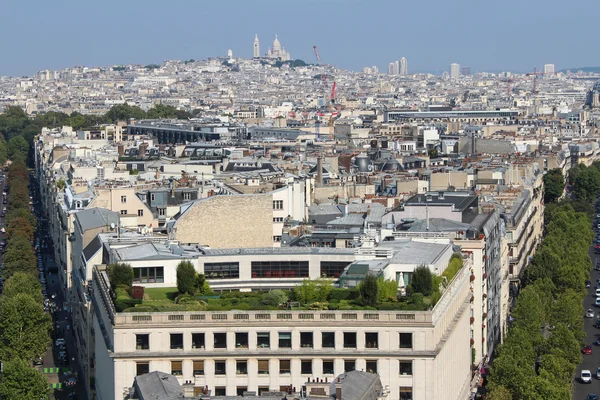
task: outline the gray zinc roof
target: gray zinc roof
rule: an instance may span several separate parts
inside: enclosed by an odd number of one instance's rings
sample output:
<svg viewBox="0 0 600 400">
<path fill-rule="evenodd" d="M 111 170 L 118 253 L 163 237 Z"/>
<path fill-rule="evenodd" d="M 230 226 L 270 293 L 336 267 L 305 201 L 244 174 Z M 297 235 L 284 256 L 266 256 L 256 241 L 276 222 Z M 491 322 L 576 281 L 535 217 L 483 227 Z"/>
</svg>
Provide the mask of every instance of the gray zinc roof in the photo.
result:
<svg viewBox="0 0 600 400">
<path fill-rule="evenodd" d="M 172 375 L 158 371 L 153 371 L 153 372 L 135 377 L 134 385 L 136 389 L 136 395 L 141 400 L 173 400 L 183 398 L 183 391 L 177 379 Z"/>
<path fill-rule="evenodd" d="M 82 229 L 82 232 L 93 229 L 105 226 L 109 226 L 112 222 L 118 227 L 119 219 L 119 214 L 115 212 L 102 208 L 92 208 L 77 212 L 75 215 L 76 220 L 78 221 Z"/>
</svg>

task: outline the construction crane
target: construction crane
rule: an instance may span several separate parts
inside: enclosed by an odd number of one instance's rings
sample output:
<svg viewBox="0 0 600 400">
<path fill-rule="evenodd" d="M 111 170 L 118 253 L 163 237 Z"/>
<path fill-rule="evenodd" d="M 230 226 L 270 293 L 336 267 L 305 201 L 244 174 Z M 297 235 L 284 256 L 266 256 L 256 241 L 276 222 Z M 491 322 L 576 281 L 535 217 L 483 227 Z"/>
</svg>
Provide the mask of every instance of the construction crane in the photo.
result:
<svg viewBox="0 0 600 400">
<path fill-rule="evenodd" d="M 535 69 L 534 67 L 534 72 L 532 73 L 527 73 L 526 76 L 533 76 L 533 94 L 534 96 L 537 95 L 537 79 L 538 75 L 543 75 L 546 73 L 544 72 L 538 72 L 536 67 Z"/>
<path fill-rule="evenodd" d="M 338 114 L 337 113 L 334 106 L 335 104 L 336 92 L 337 84 L 334 80 L 332 87 L 329 105 L 329 111 L 330 115 L 329 120 L 329 136 L 330 140 L 334 140 L 334 116 Z"/>
</svg>

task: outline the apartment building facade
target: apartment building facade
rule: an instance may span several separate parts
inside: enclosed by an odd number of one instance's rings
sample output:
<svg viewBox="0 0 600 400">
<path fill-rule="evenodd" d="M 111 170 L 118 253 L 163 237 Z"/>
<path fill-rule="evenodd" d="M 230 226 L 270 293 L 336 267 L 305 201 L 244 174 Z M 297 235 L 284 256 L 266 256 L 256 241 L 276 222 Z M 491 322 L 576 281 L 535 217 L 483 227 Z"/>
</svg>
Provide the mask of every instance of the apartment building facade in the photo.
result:
<svg viewBox="0 0 600 400">
<path fill-rule="evenodd" d="M 470 268 L 462 268 L 433 310 L 423 312 L 393 311 L 260 311 L 116 313 L 112 304 L 106 273 L 97 267 L 93 274 L 93 291 L 96 368 L 104 372 L 96 377 L 96 397 L 101 400 L 119 399 L 136 376 L 156 370 L 173 374 L 182 382 L 192 382 L 198 394 L 206 386 L 216 395 L 236 396 L 245 391 L 266 392 L 292 388 L 298 391 L 309 378 L 332 379 L 343 371 L 360 370 L 379 372 L 383 385 L 389 387 L 391 399 L 465 399 L 469 391 L 471 353 L 468 340 L 469 330 Z"/>
</svg>

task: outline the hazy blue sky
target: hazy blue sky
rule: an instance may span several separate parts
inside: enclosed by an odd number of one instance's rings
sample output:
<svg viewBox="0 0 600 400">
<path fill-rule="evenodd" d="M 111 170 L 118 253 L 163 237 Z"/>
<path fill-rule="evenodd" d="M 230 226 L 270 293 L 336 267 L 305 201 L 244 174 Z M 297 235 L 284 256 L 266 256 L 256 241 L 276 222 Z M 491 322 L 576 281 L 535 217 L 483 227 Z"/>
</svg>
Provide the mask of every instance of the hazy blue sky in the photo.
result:
<svg viewBox="0 0 600 400">
<path fill-rule="evenodd" d="M 323 61 L 347 69 L 358 70 L 373 64 L 386 71 L 389 62 L 406 56 L 410 72 L 446 70 L 452 61 L 471 67 L 473 71 L 528 70 L 553 62 L 557 69 L 600 65 L 597 20 L 600 9 L 600 0 L 580 0 L 569 2 L 554 0 L 444 0 L 176 0 L 0 0 L 0 75 L 29 75 L 43 69 L 59 69 L 75 65 L 102 66 L 125 63 L 158 63 L 166 59 L 200 59 L 225 54 L 230 47 L 236 56 L 251 57 L 254 34 L 258 33 L 261 41 L 261 53 L 266 52 L 276 33 L 292 57 L 314 62 L 312 46 L 318 45 Z"/>
</svg>

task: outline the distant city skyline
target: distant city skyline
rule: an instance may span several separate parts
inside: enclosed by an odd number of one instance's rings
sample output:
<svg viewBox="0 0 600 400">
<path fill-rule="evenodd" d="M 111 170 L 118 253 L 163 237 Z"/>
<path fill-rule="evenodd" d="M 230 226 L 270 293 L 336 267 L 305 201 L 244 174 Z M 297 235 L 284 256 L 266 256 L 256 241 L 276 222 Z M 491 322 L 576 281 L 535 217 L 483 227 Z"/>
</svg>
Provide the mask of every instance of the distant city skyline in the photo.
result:
<svg viewBox="0 0 600 400">
<path fill-rule="evenodd" d="M 311 63 L 316 62 L 312 46 L 318 45 L 323 63 L 354 71 L 373 65 L 385 72 L 389 62 L 404 57 L 410 62 L 410 73 L 447 71 L 450 62 L 470 66 L 473 72 L 530 72 L 535 67 L 542 71 L 545 64 L 554 64 L 557 71 L 567 68 L 600 66 L 595 52 L 589 50 L 595 32 L 593 24 L 580 24 L 580 10 L 586 10 L 587 15 L 596 15 L 600 8 L 600 3 L 589 0 L 584 0 L 575 7 L 565 7 L 555 1 L 546 2 L 543 7 L 533 3 L 509 0 L 496 7 L 473 0 L 464 0 L 459 5 L 440 1 L 403 3 L 387 0 L 374 0 L 367 2 L 360 0 L 291 0 L 284 2 L 269 0 L 236 3 L 235 7 L 221 2 L 180 0 L 174 4 L 174 17 L 166 17 L 165 3 L 155 0 L 124 2 L 110 0 L 100 3 L 78 2 L 67 0 L 58 3 L 33 0 L 23 2 L 9 1 L 3 7 L 3 22 L 0 26 L 0 34 L 5 38 L 0 56 L 0 76 L 17 76 L 30 75 L 45 69 L 56 70 L 74 66 L 108 66 L 118 64 L 142 64 L 159 63 L 168 59 L 202 59 L 226 55 L 231 48 L 235 57 L 252 58 L 255 34 L 261 39 L 261 56 L 266 52 L 263 44 L 272 43 L 276 34 L 292 57 Z M 403 32 L 420 32 L 409 40 L 404 40 L 395 33 L 399 14 L 407 17 L 402 19 Z M 574 31 L 577 35 L 551 35 L 558 23 L 562 29 Z M 491 29 L 504 26 L 516 19 L 528 22 L 514 25 L 513 29 Z M 308 29 L 292 29 L 291 16 Z M 366 7 L 370 13 L 369 19 L 363 18 Z M 357 21 L 350 24 L 335 21 Z"/>
</svg>

